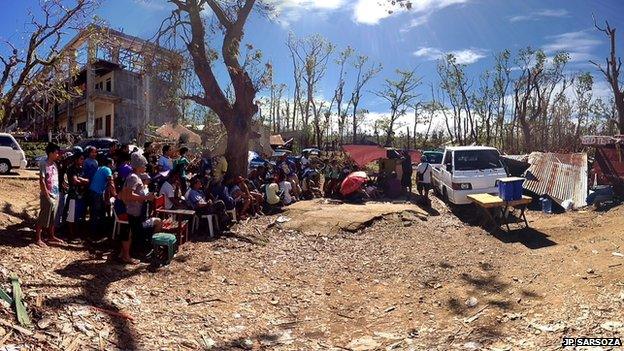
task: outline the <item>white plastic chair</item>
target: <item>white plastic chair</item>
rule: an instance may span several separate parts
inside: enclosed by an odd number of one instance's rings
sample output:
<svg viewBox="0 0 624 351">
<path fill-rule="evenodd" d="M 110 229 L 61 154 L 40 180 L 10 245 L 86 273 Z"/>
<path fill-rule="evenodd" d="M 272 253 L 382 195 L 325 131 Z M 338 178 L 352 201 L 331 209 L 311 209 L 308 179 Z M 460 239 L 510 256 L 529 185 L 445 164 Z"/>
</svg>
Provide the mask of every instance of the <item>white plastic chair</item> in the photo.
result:
<svg viewBox="0 0 624 351">
<path fill-rule="evenodd" d="M 114 224 L 112 236 L 112 239 L 115 240 L 118 234 L 121 230 L 121 225 L 128 225 L 129 223 L 126 219 L 126 221 L 119 219 L 115 210 L 114 204 L 115 200 L 115 198 L 111 198 L 110 200 L 112 212 L 114 217 Z"/>
<path fill-rule="evenodd" d="M 207 215 L 202 215 L 198 217 L 196 214 L 193 219 L 192 226 L 194 233 L 199 227 L 199 223 L 201 219 L 206 219 L 208 223 L 209 229 L 209 236 L 210 238 L 214 237 L 214 233 L 215 225 L 216 223 L 216 228 L 220 228 L 219 227 L 218 221 L 216 215 L 212 214 L 205 214 Z"/>
</svg>

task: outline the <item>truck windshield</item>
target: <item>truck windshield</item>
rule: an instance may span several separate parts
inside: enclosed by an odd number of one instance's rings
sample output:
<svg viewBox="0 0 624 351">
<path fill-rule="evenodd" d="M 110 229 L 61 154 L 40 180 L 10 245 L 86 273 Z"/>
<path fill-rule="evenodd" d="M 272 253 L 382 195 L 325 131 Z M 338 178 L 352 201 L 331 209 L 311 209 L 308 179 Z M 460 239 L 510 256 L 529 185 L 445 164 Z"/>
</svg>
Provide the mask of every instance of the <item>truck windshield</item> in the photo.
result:
<svg viewBox="0 0 624 351">
<path fill-rule="evenodd" d="M 454 152 L 455 170 L 462 171 L 504 168 L 501 162 L 499 154 L 496 150 L 462 150 Z"/>
<path fill-rule="evenodd" d="M 427 158 L 427 162 L 431 164 L 441 164 L 443 156 L 443 153 L 441 152 L 424 152 L 424 154 Z"/>
</svg>

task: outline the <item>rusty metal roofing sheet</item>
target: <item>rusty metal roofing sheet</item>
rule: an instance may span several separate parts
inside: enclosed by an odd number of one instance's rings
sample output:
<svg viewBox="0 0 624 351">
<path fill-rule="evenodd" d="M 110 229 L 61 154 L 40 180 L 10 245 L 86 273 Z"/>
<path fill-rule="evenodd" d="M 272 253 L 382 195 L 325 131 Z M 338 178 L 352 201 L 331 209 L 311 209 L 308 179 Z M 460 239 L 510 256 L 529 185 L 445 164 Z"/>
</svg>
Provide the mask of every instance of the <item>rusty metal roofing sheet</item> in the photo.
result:
<svg viewBox="0 0 624 351">
<path fill-rule="evenodd" d="M 575 154 L 567 154 L 563 156 L 560 154 L 549 154 L 533 153 L 531 156 L 531 165 L 525 174 L 526 180 L 523 185 L 524 188 L 533 192 L 538 195 L 548 194 L 553 200 L 559 204 L 566 200 L 572 200 L 575 208 L 586 206 L 587 189 L 588 183 L 587 154 L 583 153 Z"/>
<path fill-rule="evenodd" d="M 528 162 L 528 158 L 529 156 L 528 154 L 524 154 L 522 155 L 501 155 L 501 157 L 517 161 L 522 162 Z"/>
</svg>

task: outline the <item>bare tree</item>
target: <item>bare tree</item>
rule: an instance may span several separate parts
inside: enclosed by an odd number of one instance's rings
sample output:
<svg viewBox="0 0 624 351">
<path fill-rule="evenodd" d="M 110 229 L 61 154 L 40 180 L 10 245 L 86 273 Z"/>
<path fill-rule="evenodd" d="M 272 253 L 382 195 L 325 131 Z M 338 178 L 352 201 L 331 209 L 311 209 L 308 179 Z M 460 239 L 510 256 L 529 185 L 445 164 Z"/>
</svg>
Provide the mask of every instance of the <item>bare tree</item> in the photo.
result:
<svg viewBox="0 0 624 351">
<path fill-rule="evenodd" d="M 366 69 L 365 66 L 368 60 L 368 57 L 364 55 L 360 55 L 354 64 L 357 74 L 356 81 L 348 104 L 351 106 L 352 116 L 352 126 L 353 130 L 352 141 L 355 145 L 357 136 L 357 128 L 358 124 L 356 120 L 359 112 L 358 108 L 362 94 L 362 88 L 375 76 L 382 70 L 381 64 L 373 64 Z M 346 121 L 346 114 L 345 119 Z"/>
<path fill-rule="evenodd" d="M 299 112 L 301 115 L 303 110 L 302 93 L 302 82 L 303 68 L 299 61 L 295 52 L 297 48 L 297 39 L 293 33 L 291 32 L 288 39 L 286 43 L 289 49 L 292 62 L 293 66 L 293 76 L 294 84 L 292 110 L 292 129 L 295 130 L 297 123 L 297 110 L 299 107 Z"/>
<path fill-rule="evenodd" d="M 37 11 L 29 10 L 29 21 L 26 26 L 28 33 L 24 36 L 28 38 L 25 44 L 5 40 L 4 44 L 9 48 L 7 56 L 0 55 L 2 66 L 0 77 L 0 122 L 6 123 L 12 116 L 18 106 L 23 106 L 30 103 L 37 104 L 42 100 L 46 100 L 52 103 L 68 99 L 72 96 L 72 91 L 68 90 L 65 81 L 72 73 L 75 68 L 68 64 L 66 54 L 61 49 L 69 28 L 85 28 L 90 14 L 95 8 L 98 3 L 94 0 L 75 0 L 69 5 L 65 2 L 60 0 L 40 1 L 40 15 Z"/>
<path fill-rule="evenodd" d="M 414 99 L 418 96 L 414 90 L 420 85 L 422 78 L 417 76 L 415 71 L 405 71 L 397 69 L 398 80 L 394 80 L 386 79 L 381 90 L 374 93 L 389 103 L 390 107 L 390 113 L 386 127 L 386 137 L 385 146 L 391 146 L 393 141 L 394 127 L 397 119 L 406 114 L 407 109 Z"/>
<path fill-rule="evenodd" d="M 576 111 L 577 121 L 575 133 L 575 138 L 577 147 L 580 143 L 581 132 L 584 124 L 588 123 L 589 115 L 591 111 L 593 94 L 592 95 L 593 83 L 593 77 L 589 72 L 585 72 L 577 77 L 575 86 L 574 87 L 574 91 L 576 99 Z"/>
<path fill-rule="evenodd" d="M 475 141 L 484 143 L 486 145 L 490 145 L 493 136 L 492 133 L 492 118 L 495 111 L 496 100 L 495 96 L 496 92 L 492 81 L 492 71 L 487 70 L 480 76 L 480 85 L 476 92 L 473 93 L 472 100 L 472 105 L 474 109 L 474 113 L 480 117 L 482 128 L 478 129 L 483 132 L 478 134 Z"/>
<path fill-rule="evenodd" d="M 290 41 L 289 46 L 297 62 L 297 66 L 301 67 L 302 72 L 301 77 L 305 84 L 306 92 L 306 98 L 305 105 L 302 110 L 303 124 L 303 129 L 308 129 L 309 125 L 309 118 L 312 113 L 315 124 L 315 133 L 317 142 L 322 135 L 318 135 L 320 119 L 320 109 L 315 100 L 315 95 L 319 81 L 323 78 L 326 72 L 328 61 L 334 50 L 334 45 L 325 38 L 317 34 L 305 38 L 297 39 L 293 37 Z M 302 142 L 308 143 L 307 138 Z"/>
<path fill-rule="evenodd" d="M 168 18 L 162 22 L 157 38 L 159 42 L 163 39 L 172 38 L 182 40 L 192 59 L 195 72 L 201 88 L 198 92 L 183 97 L 209 108 L 216 113 L 227 131 L 227 146 L 225 155 L 229 165 L 229 172 L 234 175 L 245 175 L 247 170 L 247 160 L 248 144 L 251 134 L 252 117 L 259 111 L 255 99 L 256 95 L 261 85 L 266 84 L 265 75 L 259 74 L 253 78 L 254 65 L 261 57 L 258 51 L 251 55 L 246 55 L 243 64 L 239 61 L 240 47 L 244 34 L 244 27 L 249 16 L 256 6 L 256 0 L 227 1 L 209 0 L 169 0 L 175 7 Z M 209 32 L 221 32 L 222 38 L 220 55 L 228 74 L 232 93 L 230 100 L 220 85 L 213 71 L 213 62 L 219 55 L 207 46 L 207 33 Z M 207 27 L 203 11 L 211 10 L 216 19 L 215 25 Z M 258 11 L 268 10 L 266 6 L 259 4 Z"/>
<path fill-rule="evenodd" d="M 330 105 L 326 114 L 326 122 L 330 127 L 331 123 L 331 111 L 334 103 L 336 104 L 338 123 L 338 131 L 340 140 L 340 144 L 343 144 L 344 124 L 348 108 L 348 104 L 346 109 L 343 109 L 345 78 L 346 74 L 345 69 L 345 65 L 350 57 L 353 55 L 354 51 L 349 45 L 344 50 L 339 53 L 338 57 L 335 61 L 339 68 L 339 73 L 338 80 Z"/>
<path fill-rule="evenodd" d="M 437 69 L 440 80 L 440 87 L 445 94 L 449 97 L 449 102 L 452 109 L 452 124 L 449 123 L 448 113 L 446 109 L 443 110 L 445 117 L 448 132 L 453 140 L 461 145 L 465 145 L 466 133 L 466 128 L 464 128 L 463 123 L 465 120 L 463 117 L 464 105 L 457 78 L 453 64 L 456 60 L 455 55 L 449 54 L 439 61 L 438 64 Z"/>
<path fill-rule="evenodd" d="M 606 63 L 605 67 L 593 61 L 589 61 L 593 64 L 603 73 L 607 81 L 610 85 L 614 96 L 614 101 L 618 114 L 617 123 L 620 134 L 624 134 L 624 89 L 620 85 L 620 79 L 619 77 L 622 64 L 621 58 L 617 56 L 616 43 L 616 28 L 612 28 L 606 20 L 605 23 L 605 27 L 601 28 L 597 24 L 594 17 L 594 24 L 596 28 L 608 36 L 610 43 L 610 52 L 609 57 L 605 59 Z"/>
<path fill-rule="evenodd" d="M 504 147 L 505 123 L 505 119 L 507 115 L 507 110 L 508 106 L 507 99 L 508 90 L 511 83 L 511 73 L 510 60 L 511 54 L 509 50 L 504 50 L 495 56 L 495 64 L 493 76 L 493 88 L 492 97 L 495 101 L 496 117 L 495 123 L 494 138 L 498 138 L 499 145 L 502 149 Z"/>
</svg>

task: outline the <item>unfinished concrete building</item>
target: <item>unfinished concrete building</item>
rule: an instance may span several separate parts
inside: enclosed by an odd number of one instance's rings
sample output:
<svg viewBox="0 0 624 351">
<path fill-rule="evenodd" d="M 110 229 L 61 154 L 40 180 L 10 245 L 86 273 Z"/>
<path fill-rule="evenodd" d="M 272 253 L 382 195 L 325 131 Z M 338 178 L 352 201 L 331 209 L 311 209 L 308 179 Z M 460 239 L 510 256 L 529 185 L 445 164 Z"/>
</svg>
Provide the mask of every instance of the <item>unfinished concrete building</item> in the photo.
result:
<svg viewBox="0 0 624 351">
<path fill-rule="evenodd" d="M 29 116 L 25 120 L 40 121 L 32 125 L 39 125 L 45 128 L 79 134 L 83 137 L 114 137 L 122 142 L 143 141 L 147 125 L 159 125 L 176 120 L 179 113 L 175 78 L 181 69 L 182 59 L 180 55 L 136 37 L 108 28 L 90 26 L 75 37 L 62 49 L 68 51 L 70 60 L 67 64 L 74 68 L 66 71 L 74 72 L 68 80 L 74 87 L 78 87 L 81 95 L 62 103 L 51 106 L 42 113 L 32 109 L 25 111 Z"/>
</svg>

